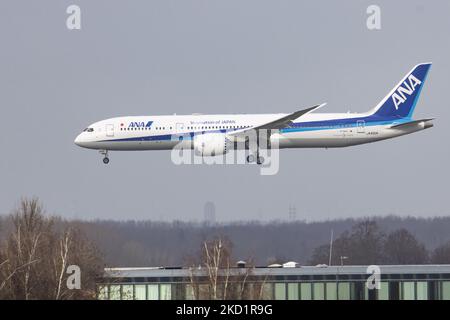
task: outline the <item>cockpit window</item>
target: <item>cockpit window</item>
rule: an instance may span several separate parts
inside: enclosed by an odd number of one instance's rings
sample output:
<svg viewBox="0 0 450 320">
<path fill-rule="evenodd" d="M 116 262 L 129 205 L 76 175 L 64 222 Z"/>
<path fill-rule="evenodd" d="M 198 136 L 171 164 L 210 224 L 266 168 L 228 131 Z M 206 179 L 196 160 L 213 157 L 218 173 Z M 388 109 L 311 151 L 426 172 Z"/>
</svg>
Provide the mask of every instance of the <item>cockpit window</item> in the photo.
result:
<svg viewBox="0 0 450 320">
<path fill-rule="evenodd" d="M 86 132 L 92 132 L 95 130 L 92 128 L 87 128 L 82 131 Z"/>
</svg>

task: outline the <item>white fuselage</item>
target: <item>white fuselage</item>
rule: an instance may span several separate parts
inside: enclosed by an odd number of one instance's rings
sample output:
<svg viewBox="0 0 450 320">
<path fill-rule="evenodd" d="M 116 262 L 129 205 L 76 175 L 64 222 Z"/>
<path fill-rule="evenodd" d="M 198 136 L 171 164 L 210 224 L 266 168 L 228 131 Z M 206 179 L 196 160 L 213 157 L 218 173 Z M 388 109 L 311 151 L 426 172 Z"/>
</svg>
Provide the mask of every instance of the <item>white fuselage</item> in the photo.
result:
<svg viewBox="0 0 450 320">
<path fill-rule="evenodd" d="M 118 117 L 100 121 L 91 125 L 74 140 L 76 144 L 85 148 L 105 150 L 170 150 L 180 141 L 180 135 L 187 137 L 195 135 L 213 133 L 221 133 L 225 135 L 244 128 L 257 126 L 283 116 L 283 114 L 239 114 L 234 115 L 181 115 L 159 116 L 136 116 Z M 294 122 L 292 126 L 281 129 L 275 134 L 279 144 L 279 148 L 322 148 L 345 147 L 387 139 L 425 129 L 425 123 L 398 128 L 390 128 L 394 125 L 409 121 L 404 119 L 379 119 L 365 113 L 358 114 L 352 113 L 311 113 L 303 116 Z"/>
</svg>

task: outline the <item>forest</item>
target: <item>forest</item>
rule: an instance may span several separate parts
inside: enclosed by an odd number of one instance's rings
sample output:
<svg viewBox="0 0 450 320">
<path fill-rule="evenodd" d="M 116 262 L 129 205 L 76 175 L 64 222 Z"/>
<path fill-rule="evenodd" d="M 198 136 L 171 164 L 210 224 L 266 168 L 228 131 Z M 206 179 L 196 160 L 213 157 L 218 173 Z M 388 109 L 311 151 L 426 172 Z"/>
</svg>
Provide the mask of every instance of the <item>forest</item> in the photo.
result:
<svg viewBox="0 0 450 320">
<path fill-rule="evenodd" d="M 437 251 L 441 251 L 450 245 L 450 217 L 419 218 L 415 217 L 379 216 L 310 222 L 300 221 L 276 221 L 264 222 L 252 221 L 215 224 L 183 221 L 163 222 L 150 220 L 140 221 L 131 220 L 125 221 L 103 220 L 67 220 L 57 216 L 52 217 L 57 228 L 62 229 L 70 225 L 81 231 L 98 249 L 107 265 L 115 267 L 164 266 L 183 266 L 190 257 L 197 255 L 203 241 L 216 237 L 227 237 L 233 245 L 233 257 L 237 260 L 252 260 L 258 265 L 262 266 L 277 262 L 295 261 L 302 265 L 329 263 L 329 247 L 332 229 L 333 237 L 332 264 L 341 263 L 340 256 L 346 256 L 346 264 L 440 263 L 433 260 Z M 5 240 L 13 226 L 11 216 L 0 216 L 0 241 Z M 409 256 L 412 260 L 384 256 L 396 250 Z"/>
</svg>

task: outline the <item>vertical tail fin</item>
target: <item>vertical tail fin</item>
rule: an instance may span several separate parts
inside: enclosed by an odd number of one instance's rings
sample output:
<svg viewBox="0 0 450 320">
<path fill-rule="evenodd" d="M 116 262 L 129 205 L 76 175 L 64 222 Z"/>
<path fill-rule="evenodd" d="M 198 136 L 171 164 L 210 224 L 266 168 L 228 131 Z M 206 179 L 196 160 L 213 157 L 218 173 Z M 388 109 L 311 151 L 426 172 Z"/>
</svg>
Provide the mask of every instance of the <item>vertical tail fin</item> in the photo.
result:
<svg viewBox="0 0 450 320">
<path fill-rule="evenodd" d="M 423 63 L 417 65 L 408 73 L 405 76 L 373 110 L 371 110 L 371 114 L 384 117 L 388 117 L 411 118 L 413 113 L 428 72 L 431 66 L 431 63 Z"/>
</svg>

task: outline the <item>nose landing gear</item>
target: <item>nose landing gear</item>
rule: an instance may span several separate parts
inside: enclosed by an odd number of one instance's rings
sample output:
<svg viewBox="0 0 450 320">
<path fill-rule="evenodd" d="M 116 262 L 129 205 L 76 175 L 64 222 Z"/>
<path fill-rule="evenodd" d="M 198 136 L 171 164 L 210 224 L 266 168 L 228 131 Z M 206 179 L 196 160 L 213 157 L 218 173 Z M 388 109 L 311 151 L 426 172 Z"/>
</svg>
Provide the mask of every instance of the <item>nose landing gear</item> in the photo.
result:
<svg viewBox="0 0 450 320">
<path fill-rule="evenodd" d="M 103 162 L 105 165 L 109 163 L 108 150 L 101 150 L 98 152 L 104 156 L 103 161 Z"/>
</svg>

